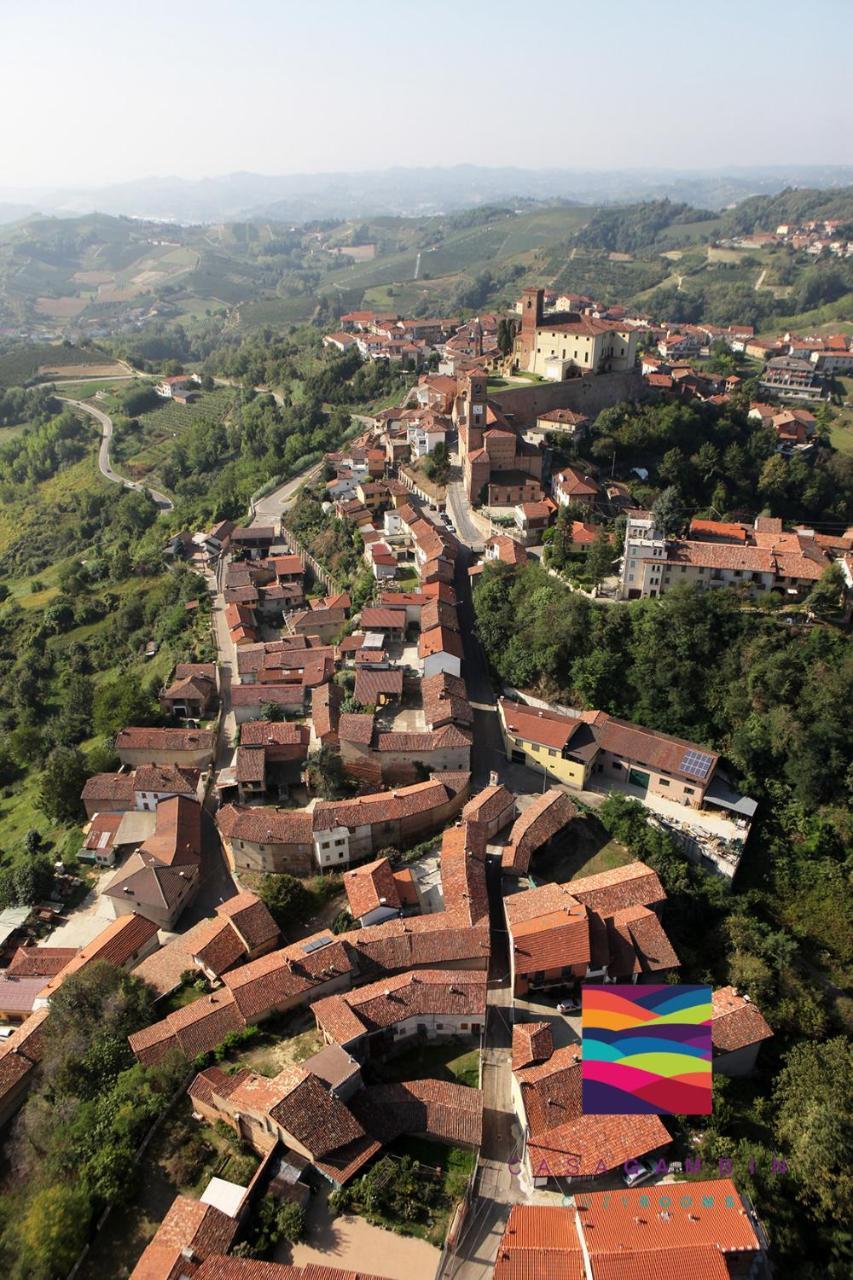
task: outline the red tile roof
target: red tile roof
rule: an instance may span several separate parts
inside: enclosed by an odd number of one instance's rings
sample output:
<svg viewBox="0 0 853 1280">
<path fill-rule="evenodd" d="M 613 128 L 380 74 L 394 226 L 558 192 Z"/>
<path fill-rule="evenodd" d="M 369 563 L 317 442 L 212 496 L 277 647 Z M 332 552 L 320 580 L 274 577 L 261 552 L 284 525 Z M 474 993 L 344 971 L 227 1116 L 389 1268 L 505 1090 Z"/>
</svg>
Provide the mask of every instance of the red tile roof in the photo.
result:
<svg viewBox="0 0 853 1280">
<path fill-rule="evenodd" d="M 591 1280 L 730 1280 L 730 1273 L 724 1255 L 715 1245 L 697 1246 L 686 1244 L 682 1247 L 657 1250 L 652 1254 L 646 1252 L 620 1251 L 612 1255 L 595 1256 L 591 1261 Z"/>
<path fill-rule="evenodd" d="M 535 1205 L 514 1205 L 510 1211 L 509 1218 L 498 1248 L 493 1276 L 493 1280 L 585 1280 L 584 1260 L 572 1210 L 566 1207 Z"/>
<path fill-rule="evenodd" d="M 557 1178 L 567 1176 L 590 1177 L 602 1172 L 617 1169 L 628 1161 L 638 1159 L 670 1143 L 671 1136 L 657 1115 L 590 1115 L 580 1115 L 530 1138 L 528 1146 L 528 1157 L 533 1177 Z"/>
<path fill-rule="evenodd" d="M 514 1072 L 550 1058 L 553 1053 L 553 1044 L 551 1023 L 544 1022 L 517 1023 L 513 1026 L 512 1037 L 512 1068 Z"/>
<path fill-rule="evenodd" d="M 443 626 L 436 626 L 420 635 L 418 650 L 419 657 L 423 658 L 440 653 L 447 653 L 459 659 L 463 657 L 463 645 L 458 632 L 450 630 Z"/>
<path fill-rule="evenodd" d="M 186 1257 L 182 1250 L 188 1250 L 200 1260 L 227 1251 L 237 1231 L 238 1222 L 213 1206 L 179 1194 L 172 1203 L 152 1240 L 143 1253 L 132 1273 L 130 1280 L 169 1280 L 183 1271 Z"/>
<path fill-rule="evenodd" d="M 167 751 L 206 751 L 213 752 L 215 744 L 215 735 L 213 731 L 175 728 L 140 727 L 129 727 L 119 731 L 115 740 L 116 749 L 120 752 L 124 749 L 139 751 L 144 750 Z"/>
<path fill-rule="evenodd" d="M 550 790 L 541 795 L 528 806 L 513 825 L 508 845 L 503 849 L 502 862 L 504 869 L 519 874 L 526 872 L 533 854 L 556 834 L 576 816 L 577 809 L 562 791 Z"/>
<path fill-rule="evenodd" d="M 267 945 L 279 936 L 279 929 L 264 903 L 254 894 L 248 891 L 243 891 L 215 907 L 218 916 L 229 921 L 246 945 L 246 949 L 250 952 Z"/>
<path fill-rule="evenodd" d="M 635 905 L 650 906 L 664 900 L 666 895 L 656 872 L 638 860 L 625 865 L 588 876 L 573 878 L 566 887 L 572 896 L 601 915 L 608 915 L 625 907 Z"/>
<path fill-rule="evenodd" d="M 392 1026 L 404 1020 L 426 1014 L 464 1016 L 481 1019 L 485 1017 L 486 997 L 486 979 L 484 973 L 425 969 L 417 972 L 388 976 L 376 983 L 318 1001 L 313 1007 L 318 1026 L 333 1040 L 343 1044 L 369 1032 Z"/>
<path fill-rule="evenodd" d="M 386 905 L 391 908 L 399 908 L 401 904 L 399 892 L 392 867 L 387 858 L 382 858 L 346 872 L 342 878 L 352 914 L 356 919 L 381 906 Z"/>
<path fill-rule="evenodd" d="M 629 1251 L 651 1254 L 663 1249 L 712 1246 L 727 1254 L 758 1253 L 760 1244 L 751 1220 L 731 1178 L 661 1185 L 650 1192 L 644 1188 L 621 1190 L 618 1196 L 606 1192 L 586 1193 L 577 1196 L 577 1211 L 589 1254 L 593 1257 Z M 662 1208 L 659 1203 L 661 1195 L 671 1202 Z M 643 1208 L 650 1198 L 652 1202 L 651 1210 Z"/>
<path fill-rule="evenodd" d="M 714 1050 L 718 1053 L 735 1051 L 745 1046 L 755 1044 L 772 1037 L 773 1032 L 761 1013 L 748 997 L 738 992 L 731 985 L 712 991 L 712 1041 Z"/>
</svg>

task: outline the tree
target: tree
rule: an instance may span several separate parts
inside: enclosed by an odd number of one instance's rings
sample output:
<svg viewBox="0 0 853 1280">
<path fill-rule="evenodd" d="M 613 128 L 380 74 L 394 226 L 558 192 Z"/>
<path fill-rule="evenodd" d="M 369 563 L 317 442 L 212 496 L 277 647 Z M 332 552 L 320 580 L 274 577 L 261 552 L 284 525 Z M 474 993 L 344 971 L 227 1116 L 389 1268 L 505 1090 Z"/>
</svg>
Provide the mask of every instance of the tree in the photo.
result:
<svg viewBox="0 0 853 1280">
<path fill-rule="evenodd" d="M 800 1043 L 789 1051 L 775 1087 L 778 1136 L 789 1148 L 801 1199 L 813 1205 L 821 1217 L 842 1222 L 853 1197 L 853 1178 L 848 1159 L 853 1139 L 853 1047 L 843 1036 L 822 1043 Z"/>
<path fill-rule="evenodd" d="M 48 1185 L 34 1192 L 20 1225 L 21 1238 L 27 1252 L 28 1274 L 34 1279 L 67 1275 L 86 1241 L 91 1211 L 85 1191 L 71 1180 L 61 1185 Z"/>
<path fill-rule="evenodd" d="M 840 612 L 845 585 L 844 577 L 840 565 L 836 562 L 832 562 L 824 570 L 820 578 L 810 592 L 806 602 L 809 609 L 818 616 L 829 617 L 836 615 Z"/>
<path fill-rule="evenodd" d="M 327 799 L 339 798 L 347 789 L 347 780 L 340 753 L 325 744 L 309 755 L 306 767 L 306 774 L 310 789 L 316 794 Z"/>
<path fill-rule="evenodd" d="M 671 534 L 676 533 L 684 523 L 685 515 L 683 501 L 678 488 L 671 485 L 662 492 L 653 504 L 652 511 L 660 528 L 666 533 Z"/>
<path fill-rule="evenodd" d="M 311 893 L 299 879 L 287 873 L 265 875 L 260 883 L 258 894 L 283 932 L 292 931 L 294 923 L 302 923 L 309 917 L 315 906 Z"/>
<path fill-rule="evenodd" d="M 72 822 L 82 817 L 83 811 L 81 792 L 89 773 L 85 755 L 77 748 L 59 746 L 54 748 L 48 756 L 42 773 L 39 794 L 39 805 L 48 816 L 59 822 Z"/>
<path fill-rule="evenodd" d="M 54 872 L 50 858 L 45 854 L 38 854 L 26 858 L 17 863 L 13 870 L 14 884 L 16 899 L 22 905 L 34 905 L 48 896 L 54 881 Z"/>
<path fill-rule="evenodd" d="M 596 586 L 612 572 L 614 557 L 614 547 L 608 532 L 602 527 L 598 531 L 593 542 L 587 551 L 586 564 L 586 569 Z"/>
<path fill-rule="evenodd" d="M 109 738 L 124 727 L 149 724 L 159 718 L 158 709 L 152 697 L 144 691 L 139 677 L 131 674 L 123 674 L 103 682 L 98 688 L 93 701 L 93 724 L 96 733 Z"/>
</svg>

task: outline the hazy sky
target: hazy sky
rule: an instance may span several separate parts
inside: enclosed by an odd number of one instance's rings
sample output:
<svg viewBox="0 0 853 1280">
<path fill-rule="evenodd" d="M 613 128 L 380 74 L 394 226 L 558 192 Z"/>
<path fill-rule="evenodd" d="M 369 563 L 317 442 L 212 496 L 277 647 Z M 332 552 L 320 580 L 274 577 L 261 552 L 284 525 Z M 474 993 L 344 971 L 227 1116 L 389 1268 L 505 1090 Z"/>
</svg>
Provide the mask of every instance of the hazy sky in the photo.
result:
<svg viewBox="0 0 853 1280">
<path fill-rule="evenodd" d="M 753 164 L 853 162 L 853 96 L 849 55 L 853 46 L 853 0 L 826 0 L 814 10 L 793 0 L 695 3 L 627 0 L 439 0 L 433 3 L 369 0 L 0 0 L 0 187 L 100 184 L 151 175 L 208 176 L 242 169 L 271 174 L 474 162 L 529 167 L 714 167 Z"/>
</svg>

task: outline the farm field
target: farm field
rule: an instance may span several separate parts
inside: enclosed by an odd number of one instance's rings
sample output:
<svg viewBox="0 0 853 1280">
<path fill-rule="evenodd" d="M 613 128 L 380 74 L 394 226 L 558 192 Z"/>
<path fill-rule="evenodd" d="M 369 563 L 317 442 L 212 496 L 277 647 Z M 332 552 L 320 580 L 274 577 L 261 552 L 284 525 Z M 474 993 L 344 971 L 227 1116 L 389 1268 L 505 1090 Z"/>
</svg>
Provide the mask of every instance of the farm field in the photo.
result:
<svg viewBox="0 0 853 1280">
<path fill-rule="evenodd" d="M 41 369 L 61 371 L 68 376 L 77 376 L 77 370 L 85 370 L 86 366 L 102 367 L 105 363 L 119 372 L 124 372 L 124 368 L 111 361 L 104 353 L 67 344 L 32 343 L 19 345 L 0 357 L 0 387 L 22 386 L 35 377 Z"/>
<path fill-rule="evenodd" d="M 217 423 L 226 422 L 239 393 L 229 387 L 218 387 L 212 391 L 203 393 L 197 402 L 187 405 L 164 401 L 137 417 L 139 428 L 131 432 L 116 431 L 112 453 L 115 464 L 121 463 L 125 473 L 133 479 L 152 479 L 158 476 L 158 469 L 169 455 L 173 443 L 190 427 L 200 422 Z"/>
</svg>

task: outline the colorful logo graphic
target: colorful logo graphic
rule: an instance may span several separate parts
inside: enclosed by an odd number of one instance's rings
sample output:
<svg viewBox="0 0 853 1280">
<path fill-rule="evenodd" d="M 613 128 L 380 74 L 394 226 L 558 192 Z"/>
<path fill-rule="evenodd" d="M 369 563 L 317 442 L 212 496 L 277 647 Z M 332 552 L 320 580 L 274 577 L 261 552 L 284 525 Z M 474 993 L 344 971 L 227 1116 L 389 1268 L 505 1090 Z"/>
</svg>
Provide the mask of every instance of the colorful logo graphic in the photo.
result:
<svg viewBox="0 0 853 1280">
<path fill-rule="evenodd" d="M 582 990 L 582 1105 L 584 1114 L 639 1114 L 708 1115 L 712 1107 L 711 987 L 687 985 L 611 986 L 583 985 Z"/>
</svg>

